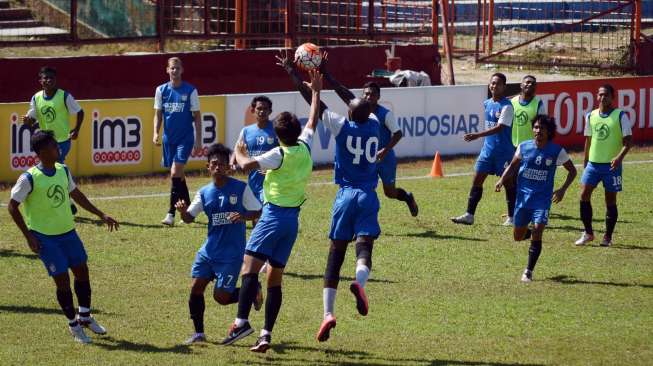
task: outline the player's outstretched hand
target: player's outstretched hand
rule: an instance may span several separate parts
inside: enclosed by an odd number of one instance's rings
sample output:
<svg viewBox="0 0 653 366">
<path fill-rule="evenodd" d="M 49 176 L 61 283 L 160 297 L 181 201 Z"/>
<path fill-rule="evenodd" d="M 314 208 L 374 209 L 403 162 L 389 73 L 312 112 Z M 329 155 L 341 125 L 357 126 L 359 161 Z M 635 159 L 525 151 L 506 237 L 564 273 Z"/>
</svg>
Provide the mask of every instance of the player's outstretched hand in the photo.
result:
<svg viewBox="0 0 653 366">
<path fill-rule="evenodd" d="M 27 115 L 25 115 L 21 117 L 21 119 L 22 123 L 26 124 L 31 127 L 35 122 L 35 120 Z"/>
<path fill-rule="evenodd" d="M 293 68 L 293 61 L 290 56 L 289 53 L 288 49 L 282 49 L 284 50 L 279 50 L 279 54 L 274 56 L 277 60 L 276 65 L 277 65 L 283 68 L 287 71 L 291 71 Z"/>
<path fill-rule="evenodd" d="M 244 220 L 243 216 L 238 212 L 232 212 L 228 215 L 227 219 L 231 221 L 232 223 L 243 222 Z"/>
<path fill-rule="evenodd" d="M 499 179 L 495 185 L 495 192 L 500 192 L 503 185 L 503 183 L 501 179 Z"/>
<path fill-rule="evenodd" d="M 477 135 L 473 133 L 468 133 L 470 134 L 465 134 L 464 137 L 463 137 L 466 142 L 470 142 L 473 141 L 479 137 Z"/>
<path fill-rule="evenodd" d="M 188 207 L 185 201 L 181 199 L 176 202 L 175 204 L 175 208 L 182 214 L 186 212 Z"/>
<path fill-rule="evenodd" d="M 32 252 L 36 254 L 39 254 L 41 247 L 40 243 L 36 237 L 30 232 L 29 232 L 27 236 L 28 244 L 29 247 Z"/>
<path fill-rule="evenodd" d="M 102 217 L 102 219 L 107 225 L 108 230 L 111 231 L 118 230 L 119 226 L 119 223 L 113 218 L 105 214 Z"/>
<path fill-rule="evenodd" d="M 553 192 L 552 201 L 554 203 L 558 203 L 562 201 L 566 192 L 565 190 L 561 188 Z"/>
<path fill-rule="evenodd" d="M 324 51 L 322 52 L 322 56 L 319 68 L 320 73 L 324 74 L 323 75 L 328 73 L 327 64 L 328 66 L 328 52 Z"/>
<path fill-rule="evenodd" d="M 310 83 L 305 81 L 304 80 L 304 84 L 308 87 L 314 92 L 318 92 L 322 89 L 323 81 L 323 75 L 317 70 L 313 69 L 308 71 L 310 79 Z"/>
<path fill-rule="evenodd" d="M 235 148 L 237 151 L 239 153 L 245 156 L 248 156 L 247 147 L 244 141 L 240 140 L 236 145 Z"/>
<path fill-rule="evenodd" d="M 194 153 L 196 157 L 197 156 L 201 153 L 203 147 L 201 141 L 195 141 L 193 148 L 193 155 Z"/>
</svg>

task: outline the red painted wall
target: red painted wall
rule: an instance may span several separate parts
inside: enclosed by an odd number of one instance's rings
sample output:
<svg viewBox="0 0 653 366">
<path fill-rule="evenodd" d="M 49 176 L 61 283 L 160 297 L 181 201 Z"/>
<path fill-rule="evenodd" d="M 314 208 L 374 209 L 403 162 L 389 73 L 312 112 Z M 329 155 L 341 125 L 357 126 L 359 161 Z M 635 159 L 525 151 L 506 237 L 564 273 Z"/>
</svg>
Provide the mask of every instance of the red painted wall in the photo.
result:
<svg viewBox="0 0 653 366">
<path fill-rule="evenodd" d="M 153 97 L 156 86 L 166 81 L 165 66 L 168 57 L 181 56 L 185 68 L 184 79 L 197 87 L 201 95 L 273 92 L 295 90 L 285 71 L 275 65 L 276 50 L 234 50 L 177 54 L 156 54 L 132 56 L 101 56 L 85 57 L 0 59 L 2 74 L 0 78 L 0 102 L 27 102 L 40 87 L 37 81 L 38 70 L 46 64 L 57 69 L 59 86 L 68 91 L 77 99 L 96 99 Z M 365 76 L 376 68 L 385 68 L 386 57 L 384 52 L 389 46 L 359 47 L 347 47 L 325 48 L 329 53 L 329 67 L 332 74 L 347 87 L 359 87 L 368 80 Z M 433 84 L 440 84 L 440 72 L 435 63 L 439 58 L 433 46 L 425 45 L 397 46 L 395 54 L 402 58 L 402 68 L 427 72 L 431 77 Z"/>
</svg>

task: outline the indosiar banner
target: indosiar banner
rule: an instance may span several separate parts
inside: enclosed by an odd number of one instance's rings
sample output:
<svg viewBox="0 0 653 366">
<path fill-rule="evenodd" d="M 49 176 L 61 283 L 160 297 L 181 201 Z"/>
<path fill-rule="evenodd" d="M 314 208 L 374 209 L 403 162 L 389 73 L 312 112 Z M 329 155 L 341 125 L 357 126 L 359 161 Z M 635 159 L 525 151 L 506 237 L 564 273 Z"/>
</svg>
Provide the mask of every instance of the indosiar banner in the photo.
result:
<svg viewBox="0 0 653 366">
<path fill-rule="evenodd" d="M 161 146 L 155 146 L 152 140 L 154 111 L 152 98 L 140 99 L 94 100 L 78 101 L 86 114 L 77 140 L 72 141 L 72 148 L 65 161 L 75 176 L 144 174 L 164 170 L 161 165 Z M 21 121 L 21 116 L 25 114 L 29 105 L 25 103 L 0 104 L 0 116 L 7 126 L 0 129 L 0 155 L 5 157 L 0 163 L 0 181 L 12 182 L 25 170 L 38 163 L 38 159 L 30 147 L 30 139 L 32 132 Z M 200 98 L 202 117 L 202 151 L 190 157 L 186 169 L 200 169 L 205 167 L 205 155 L 209 145 L 216 142 L 224 142 L 225 130 L 225 96 L 205 96 Z M 69 123 L 74 127 L 76 116 L 71 116 Z"/>
</svg>

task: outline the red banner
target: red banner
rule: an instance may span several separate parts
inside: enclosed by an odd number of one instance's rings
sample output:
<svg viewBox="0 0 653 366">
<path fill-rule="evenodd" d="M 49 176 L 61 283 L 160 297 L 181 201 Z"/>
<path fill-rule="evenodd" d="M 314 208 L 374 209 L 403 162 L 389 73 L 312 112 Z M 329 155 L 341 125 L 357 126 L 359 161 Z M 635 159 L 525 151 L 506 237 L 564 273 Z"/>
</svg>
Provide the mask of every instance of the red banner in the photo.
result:
<svg viewBox="0 0 653 366">
<path fill-rule="evenodd" d="M 548 115 L 554 117 L 558 125 L 558 136 L 554 141 L 566 147 L 582 147 L 584 142 L 583 130 L 584 126 L 584 116 L 592 110 L 598 108 L 597 93 L 600 86 L 604 84 L 611 84 L 615 90 L 613 105 L 625 111 L 627 122 L 631 124 L 633 133 L 633 141 L 638 142 L 653 141 L 653 77 L 630 77 L 628 78 L 617 78 L 567 81 L 555 82 L 542 82 L 537 84 L 537 94 L 543 101 Z"/>
</svg>

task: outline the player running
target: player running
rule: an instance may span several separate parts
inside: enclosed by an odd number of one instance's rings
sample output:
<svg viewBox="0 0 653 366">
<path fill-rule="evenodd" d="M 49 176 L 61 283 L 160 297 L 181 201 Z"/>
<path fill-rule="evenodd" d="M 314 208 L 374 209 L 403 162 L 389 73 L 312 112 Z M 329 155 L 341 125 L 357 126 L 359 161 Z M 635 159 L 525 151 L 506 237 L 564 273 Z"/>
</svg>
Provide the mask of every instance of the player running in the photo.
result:
<svg viewBox="0 0 653 366">
<path fill-rule="evenodd" d="M 261 205 L 247 184 L 228 176 L 231 151 L 221 144 L 215 144 L 209 147 L 207 155 L 207 167 L 213 181 L 201 188 L 195 195 L 190 207 L 182 200 L 177 201 L 176 207 L 185 223 L 190 223 L 203 211 L 208 218 L 208 237 L 197 253 L 191 270 L 192 280 L 189 302 L 190 317 L 193 321 L 195 332 L 185 343 L 189 344 L 206 341 L 204 330 L 204 313 L 205 307 L 204 294 L 206 286 L 215 279 L 213 294 L 215 301 L 222 305 L 238 303 L 239 290 L 236 286 L 243 261 L 246 235 L 245 220 L 252 220 L 260 215 Z M 255 309 L 259 310 L 263 301 L 259 284 L 257 297 L 255 301 Z"/>
<path fill-rule="evenodd" d="M 396 187 L 396 176 L 397 162 L 394 150 L 395 145 L 402 139 L 402 133 L 392 112 L 388 109 L 378 104 L 381 90 L 377 83 L 369 82 L 363 85 L 363 94 L 362 99 L 366 100 L 370 105 L 372 115 L 376 118 L 380 125 L 380 136 L 378 150 L 376 154 L 376 162 L 379 178 L 381 179 L 385 196 L 389 198 L 405 202 L 409 209 L 412 216 L 418 216 L 418 206 L 412 193 Z M 327 60 L 325 57 L 320 64 L 320 70 L 323 74 L 325 78 L 334 88 L 339 97 L 348 105 L 356 98 L 350 90 L 340 83 L 327 72 Z"/>
<path fill-rule="evenodd" d="M 494 73 L 490 80 L 489 89 L 492 97 L 484 101 L 485 117 L 485 130 L 477 133 L 471 133 L 464 135 L 464 140 L 468 142 L 475 140 L 481 137 L 485 137 L 483 146 L 476 163 L 472 187 L 470 191 L 466 213 L 460 216 L 451 218 L 454 223 L 470 225 L 474 224 L 474 217 L 477 206 L 482 197 L 483 189 L 483 184 L 489 174 L 500 176 L 510 163 L 515 151 L 512 140 L 513 105 L 504 95 L 506 87 L 506 76 L 501 73 Z M 514 210 L 516 189 L 512 182 L 506 180 L 505 186 L 508 209 L 508 218 L 504 225 L 511 225 Z"/>
<path fill-rule="evenodd" d="M 229 345 L 254 332 L 248 320 L 252 304 L 256 296 L 258 272 L 267 260 L 269 264 L 267 274 L 267 295 L 265 307 L 265 324 L 251 351 L 265 353 L 270 347 L 272 330 L 281 307 L 282 299 L 282 275 L 298 233 L 300 207 L 306 199 L 305 190 L 312 171 L 312 162 L 310 148 L 319 116 L 322 76 L 315 71 L 311 75 L 311 83 L 305 87 L 312 89 L 312 100 L 308 122 L 303 130 L 296 116 L 288 112 L 282 112 L 275 118 L 274 127 L 281 145 L 257 157 L 249 158 L 244 144 L 240 144 L 235 152 L 237 161 L 241 168 L 266 170 L 264 181 L 264 203 L 262 216 L 252 232 L 246 247 L 239 298 L 238 314 L 222 344 Z"/>
<path fill-rule="evenodd" d="M 155 111 L 153 140 L 154 144 L 163 146 L 162 157 L 162 166 L 170 168 L 171 184 L 169 211 L 161 223 L 170 226 L 174 226 L 175 210 L 175 205 L 179 199 L 185 200 L 186 204 L 190 204 L 190 198 L 184 172 L 184 168 L 192 151 L 199 152 L 201 148 L 201 117 L 198 93 L 196 88 L 182 79 L 183 68 L 181 60 L 177 57 L 168 58 L 166 70 L 170 80 L 156 88 L 154 107 Z M 163 122 L 163 138 L 161 142 L 159 132 Z"/>
<path fill-rule="evenodd" d="M 49 274 L 55 282 L 57 300 L 68 321 L 69 329 L 75 341 L 85 344 L 91 343 L 91 339 L 85 333 L 82 327 L 86 327 L 96 334 L 106 334 L 106 330 L 91 315 L 91 290 L 87 260 L 87 254 L 82 243 L 75 230 L 73 215 L 70 208 L 70 197 L 83 208 L 97 216 L 106 223 L 110 232 L 119 226 L 115 220 L 95 207 L 76 186 L 66 165 L 60 163 L 60 148 L 52 132 L 38 130 L 31 138 L 31 146 L 41 162 L 21 175 L 12 189 L 8 210 L 15 223 L 24 235 L 31 250 L 39 256 Z M 79 312 L 77 316 L 74 308 L 73 297 L 70 287 L 69 268 L 74 274 L 74 290 L 78 300 Z M 19 208 L 20 203 L 24 203 L 25 222 Z"/>
<path fill-rule="evenodd" d="M 617 198 L 617 193 L 622 190 L 622 162 L 632 145 L 632 133 L 630 123 L 624 119 L 625 115 L 621 109 L 613 108 L 614 88 L 609 84 L 604 84 L 598 90 L 597 98 L 599 102 L 599 107 L 586 115 L 584 134 L 586 136 L 584 150 L 584 163 L 585 169 L 581 178 L 580 216 L 584 226 L 584 231 L 581 237 L 574 244 L 580 246 L 594 240 L 594 234 L 592 224 L 592 215 L 591 196 L 598 183 L 602 181 L 605 192 L 606 214 L 606 230 L 600 245 L 606 247 L 612 245 L 612 236 L 618 219 Z"/>
<path fill-rule="evenodd" d="M 554 119 L 543 115 L 538 115 L 533 122 L 532 127 L 534 139 L 523 142 L 518 146 L 511 163 L 495 185 L 495 191 L 499 192 L 505 183 L 512 180 L 512 176 L 517 174 L 518 179 L 513 234 L 515 242 L 531 238 L 527 266 L 521 278 L 521 282 L 532 282 L 533 272 L 542 249 L 542 236 L 544 229 L 547 224 L 551 202 L 558 203 L 563 199 L 567 190 L 577 175 L 576 169 L 566 151 L 559 145 L 552 142 L 556 132 L 556 124 Z M 559 189 L 554 191 L 554 181 L 556 169 L 561 164 L 568 172 L 565 182 Z M 532 223 L 533 227 L 532 232 L 527 226 Z"/>
</svg>

